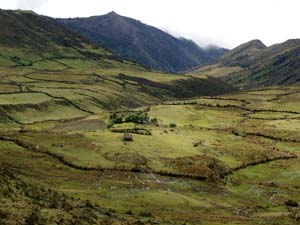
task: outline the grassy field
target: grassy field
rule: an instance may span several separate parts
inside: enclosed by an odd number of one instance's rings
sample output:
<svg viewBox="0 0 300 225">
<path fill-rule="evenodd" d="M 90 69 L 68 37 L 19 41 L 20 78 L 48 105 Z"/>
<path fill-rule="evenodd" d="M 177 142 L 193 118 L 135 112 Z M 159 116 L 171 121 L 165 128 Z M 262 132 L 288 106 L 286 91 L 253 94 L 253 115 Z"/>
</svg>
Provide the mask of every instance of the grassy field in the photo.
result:
<svg viewBox="0 0 300 225">
<path fill-rule="evenodd" d="M 300 99 L 300 87 L 294 86 L 281 88 L 275 87 L 250 91 L 246 91 L 212 97 L 203 97 L 173 100 L 166 94 L 166 101 L 157 101 L 154 96 L 140 92 L 134 93 L 138 82 L 131 80 L 125 80 L 112 70 L 107 70 L 107 74 L 99 73 L 94 74 L 76 73 L 43 72 L 12 74 L 5 76 L 1 84 L 0 105 L 1 110 L 0 143 L 0 193 L 1 197 L 0 220 L 7 224 L 57 224 L 233 224 L 270 224 L 297 224 L 299 216 L 300 188 L 299 164 L 300 138 L 299 132 L 300 107 L 297 103 Z M 152 120 L 145 124 L 138 124 L 131 122 L 115 123 L 108 129 L 113 111 L 118 116 L 124 117 L 143 113 Z M 162 75 L 153 73 L 133 71 L 126 76 L 146 78 L 154 82 Z M 122 141 L 123 132 L 132 132 L 133 142 Z M 167 75 L 160 82 L 170 83 L 174 78 Z M 152 135 L 136 134 L 136 130 L 147 131 Z M 125 91 L 120 91 L 124 86 L 125 81 Z"/>
<path fill-rule="evenodd" d="M 242 68 L 237 66 L 222 66 L 218 64 L 215 64 L 206 66 L 196 69 L 192 70 L 188 72 L 190 74 L 197 77 L 210 76 L 220 78 L 233 73 L 238 72 L 242 70 Z"/>
</svg>

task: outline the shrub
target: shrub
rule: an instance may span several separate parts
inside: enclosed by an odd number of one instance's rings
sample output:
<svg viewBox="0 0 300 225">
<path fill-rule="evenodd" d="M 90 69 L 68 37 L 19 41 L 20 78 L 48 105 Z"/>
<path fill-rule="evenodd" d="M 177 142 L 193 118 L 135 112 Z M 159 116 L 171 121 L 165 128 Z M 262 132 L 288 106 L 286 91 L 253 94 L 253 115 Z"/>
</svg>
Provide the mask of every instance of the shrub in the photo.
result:
<svg viewBox="0 0 300 225">
<path fill-rule="evenodd" d="M 293 207 L 297 207 L 300 205 L 295 201 L 290 199 L 286 201 L 285 204 L 286 206 Z"/>
<path fill-rule="evenodd" d="M 127 122 L 131 122 L 141 124 L 148 124 L 150 121 L 150 119 L 146 113 L 138 113 L 136 114 L 132 114 L 125 118 L 126 123 Z"/>
<path fill-rule="evenodd" d="M 152 214 L 149 212 L 143 211 L 139 213 L 139 216 L 144 217 L 152 217 Z"/>
<path fill-rule="evenodd" d="M 124 115 L 120 115 L 119 117 L 116 113 L 111 114 L 110 117 L 109 127 L 111 127 L 115 124 L 119 124 L 125 122 L 132 122 L 138 124 L 146 124 L 150 123 L 150 119 L 146 113 L 137 112 L 129 115 L 124 118 Z"/>
<path fill-rule="evenodd" d="M 123 118 L 121 117 L 117 117 L 112 120 L 110 121 L 114 124 L 122 123 L 123 122 Z"/>
<path fill-rule="evenodd" d="M 156 126 L 158 126 L 158 122 L 157 118 L 152 118 L 151 121 L 152 124 Z"/>
<path fill-rule="evenodd" d="M 174 123 L 172 123 L 168 126 L 171 128 L 174 128 L 178 126 Z"/>
</svg>

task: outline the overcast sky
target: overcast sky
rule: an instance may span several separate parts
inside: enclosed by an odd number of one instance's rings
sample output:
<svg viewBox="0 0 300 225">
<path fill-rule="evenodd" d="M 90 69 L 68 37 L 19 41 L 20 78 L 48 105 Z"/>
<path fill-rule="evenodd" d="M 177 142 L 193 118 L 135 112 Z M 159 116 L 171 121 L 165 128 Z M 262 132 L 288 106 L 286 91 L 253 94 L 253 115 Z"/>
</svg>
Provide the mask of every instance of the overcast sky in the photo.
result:
<svg viewBox="0 0 300 225">
<path fill-rule="evenodd" d="M 253 39 L 260 39 L 267 45 L 282 42 L 291 38 L 300 38 L 300 30 L 299 26 L 300 18 L 300 0 L 0 0 L 0 8 L 7 9 L 29 9 L 41 14 L 53 17 L 86 17 L 94 15 L 99 15 L 114 11 L 120 14 L 137 19 L 147 24 L 155 26 L 168 32 L 178 37 L 181 36 L 192 39 L 200 45 L 214 44 L 229 48 L 233 48 L 240 44 Z"/>
</svg>

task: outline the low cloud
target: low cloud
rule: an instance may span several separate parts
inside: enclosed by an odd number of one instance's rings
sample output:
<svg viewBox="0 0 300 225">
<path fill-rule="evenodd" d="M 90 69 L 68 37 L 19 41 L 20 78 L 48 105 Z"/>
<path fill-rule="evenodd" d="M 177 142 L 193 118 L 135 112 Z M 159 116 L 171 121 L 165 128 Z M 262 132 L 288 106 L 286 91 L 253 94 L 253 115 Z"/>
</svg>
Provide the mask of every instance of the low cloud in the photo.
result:
<svg viewBox="0 0 300 225">
<path fill-rule="evenodd" d="M 48 2 L 48 0 L 17 0 L 16 4 L 17 8 L 22 9 L 26 9 L 35 10 L 40 8 Z"/>
</svg>

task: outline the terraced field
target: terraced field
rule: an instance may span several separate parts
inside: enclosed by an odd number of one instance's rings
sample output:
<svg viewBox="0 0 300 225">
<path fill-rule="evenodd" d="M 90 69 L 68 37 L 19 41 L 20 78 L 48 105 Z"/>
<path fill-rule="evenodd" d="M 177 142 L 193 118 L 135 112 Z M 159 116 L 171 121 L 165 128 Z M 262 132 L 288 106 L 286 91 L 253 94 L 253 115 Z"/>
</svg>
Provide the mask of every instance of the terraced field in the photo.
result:
<svg viewBox="0 0 300 225">
<path fill-rule="evenodd" d="M 112 69 L 107 69 L 105 75 L 97 70 L 92 74 L 79 73 L 73 75 L 68 69 L 63 76 L 58 72 L 47 72 L 11 74 L 3 77 L 1 84 L 0 106 L 1 110 L 0 155 L 0 187 L 1 192 L 0 219 L 8 224 L 20 223 L 61 224 L 254 224 L 285 224 L 298 224 L 299 212 L 298 203 L 300 199 L 299 153 L 300 149 L 300 90 L 299 86 L 277 87 L 247 91 L 213 97 L 188 98 L 179 100 L 174 100 L 166 88 L 157 87 L 165 91 L 141 92 L 141 82 L 147 82 L 143 88 L 163 77 L 159 84 L 168 85 L 176 77 L 142 71 L 128 71 L 121 74 Z M 131 122 L 111 123 L 112 115 L 126 118 L 131 115 L 144 115 L 150 118 L 149 122 L 140 124 Z M 127 142 L 122 141 L 123 132 L 132 133 L 133 141 Z M 159 101 L 153 93 L 158 93 L 164 101 Z M 183 81 L 191 78 L 179 76 Z"/>
</svg>

